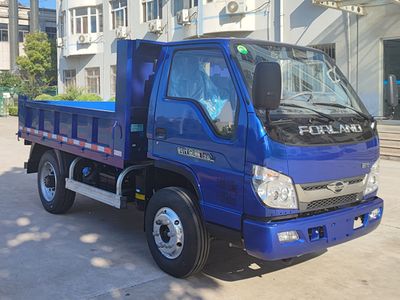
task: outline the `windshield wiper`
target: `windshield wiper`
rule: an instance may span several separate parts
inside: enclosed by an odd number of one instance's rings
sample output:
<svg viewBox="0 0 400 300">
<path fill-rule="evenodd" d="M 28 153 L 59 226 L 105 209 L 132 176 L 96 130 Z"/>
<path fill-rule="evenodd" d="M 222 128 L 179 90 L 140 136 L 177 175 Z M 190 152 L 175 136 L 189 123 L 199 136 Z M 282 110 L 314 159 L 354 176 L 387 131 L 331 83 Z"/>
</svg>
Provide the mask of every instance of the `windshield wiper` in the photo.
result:
<svg viewBox="0 0 400 300">
<path fill-rule="evenodd" d="M 318 102 L 312 102 L 312 104 L 317 105 L 328 106 L 335 107 L 352 110 L 362 117 L 368 120 L 371 120 L 371 117 L 364 113 L 359 111 L 356 109 L 352 107 L 337 103 Z"/>
<path fill-rule="evenodd" d="M 283 103 L 281 102 L 280 106 L 285 106 L 289 107 L 300 108 L 312 111 L 321 116 L 333 122 L 336 120 L 327 114 L 321 112 L 312 108 L 311 108 L 304 106 L 296 104 L 290 103 Z"/>
</svg>

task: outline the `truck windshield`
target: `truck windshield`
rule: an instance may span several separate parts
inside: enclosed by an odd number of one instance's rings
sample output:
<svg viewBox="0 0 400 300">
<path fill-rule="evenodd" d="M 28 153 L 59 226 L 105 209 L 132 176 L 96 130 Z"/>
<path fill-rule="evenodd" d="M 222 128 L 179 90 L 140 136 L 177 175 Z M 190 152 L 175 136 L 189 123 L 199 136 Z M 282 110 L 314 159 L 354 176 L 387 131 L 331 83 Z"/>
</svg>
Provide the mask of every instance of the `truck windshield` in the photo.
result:
<svg viewBox="0 0 400 300">
<path fill-rule="evenodd" d="M 253 78 L 256 65 L 261 62 L 276 62 L 280 64 L 282 76 L 282 85 L 281 106 L 277 111 L 280 115 L 284 111 L 287 117 L 292 113 L 297 115 L 302 114 L 310 114 L 318 115 L 318 112 L 336 115 L 356 115 L 361 118 L 369 118 L 368 112 L 341 72 L 328 58 L 324 53 L 310 49 L 284 45 L 275 45 L 259 42 L 245 42 L 247 43 L 234 42 L 232 45 L 232 51 L 242 72 L 246 82 L 250 96 L 252 91 Z M 286 105 L 289 104 L 298 104 L 293 110 L 294 105 Z M 310 113 L 311 110 L 306 108 L 310 108 L 315 111 Z"/>
</svg>

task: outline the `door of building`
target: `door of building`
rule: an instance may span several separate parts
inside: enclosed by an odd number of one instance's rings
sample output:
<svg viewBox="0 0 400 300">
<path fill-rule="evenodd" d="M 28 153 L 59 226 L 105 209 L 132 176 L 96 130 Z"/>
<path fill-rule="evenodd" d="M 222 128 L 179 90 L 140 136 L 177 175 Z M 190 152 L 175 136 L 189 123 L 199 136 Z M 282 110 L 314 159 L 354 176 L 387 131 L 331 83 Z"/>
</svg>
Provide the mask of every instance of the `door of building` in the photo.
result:
<svg viewBox="0 0 400 300">
<path fill-rule="evenodd" d="M 392 39 L 383 41 L 384 69 L 383 73 L 384 77 L 383 103 L 383 109 L 385 115 L 390 115 L 392 108 L 389 106 L 388 101 L 387 93 L 388 77 L 390 74 L 394 74 L 397 78 L 397 83 L 400 90 L 400 39 Z M 400 106 L 398 106 L 395 111 L 393 119 L 400 123 Z"/>
</svg>

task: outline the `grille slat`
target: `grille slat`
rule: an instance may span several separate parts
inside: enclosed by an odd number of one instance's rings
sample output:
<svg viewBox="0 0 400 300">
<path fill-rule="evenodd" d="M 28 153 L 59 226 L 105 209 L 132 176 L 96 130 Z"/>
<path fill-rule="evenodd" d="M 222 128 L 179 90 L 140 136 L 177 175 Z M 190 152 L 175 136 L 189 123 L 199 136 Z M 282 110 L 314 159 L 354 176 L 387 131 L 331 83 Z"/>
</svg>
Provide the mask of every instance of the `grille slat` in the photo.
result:
<svg viewBox="0 0 400 300">
<path fill-rule="evenodd" d="M 321 185 L 307 186 L 302 186 L 302 189 L 305 191 L 310 191 L 323 189 L 327 188 L 327 187 L 326 183 L 325 185 Z"/>
<path fill-rule="evenodd" d="M 357 192 L 353 194 L 351 194 L 340 196 L 334 197 L 318 200 L 313 201 L 307 204 L 306 209 L 307 210 L 315 210 L 328 208 L 340 206 L 348 204 L 355 202 L 359 200 Z"/>
<path fill-rule="evenodd" d="M 324 184 L 306 185 L 301 185 L 301 188 L 305 191 L 313 191 L 317 190 L 326 189 L 329 183 L 324 183 Z M 364 176 L 360 176 L 362 177 L 353 178 L 345 180 L 342 180 L 342 182 L 348 185 L 356 184 L 362 182 L 364 178 Z"/>
</svg>

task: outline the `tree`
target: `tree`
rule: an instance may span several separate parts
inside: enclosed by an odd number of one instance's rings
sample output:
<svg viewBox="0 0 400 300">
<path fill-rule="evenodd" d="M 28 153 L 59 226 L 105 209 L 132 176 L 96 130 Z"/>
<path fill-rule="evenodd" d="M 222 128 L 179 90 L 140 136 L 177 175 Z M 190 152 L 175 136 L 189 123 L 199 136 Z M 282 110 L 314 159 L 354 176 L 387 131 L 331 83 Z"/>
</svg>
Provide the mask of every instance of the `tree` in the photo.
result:
<svg viewBox="0 0 400 300">
<path fill-rule="evenodd" d="M 17 61 L 18 69 L 22 79 L 21 93 L 33 98 L 42 93 L 42 91 L 50 85 L 55 79 L 56 73 L 54 70 L 54 62 L 52 59 L 52 55 L 54 60 L 54 56 L 51 45 L 46 34 L 41 32 L 36 32 L 25 35 L 24 48 L 25 55 L 17 57 Z"/>
<path fill-rule="evenodd" d="M 6 89 L 11 90 L 14 92 L 18 93 L 22 83 L 21 79 L 18 75 L 10 73 L 11 72 L 6 71 L 0 73 L 0 87 L 3 88 L 8 88 Z"/>
</svg>

